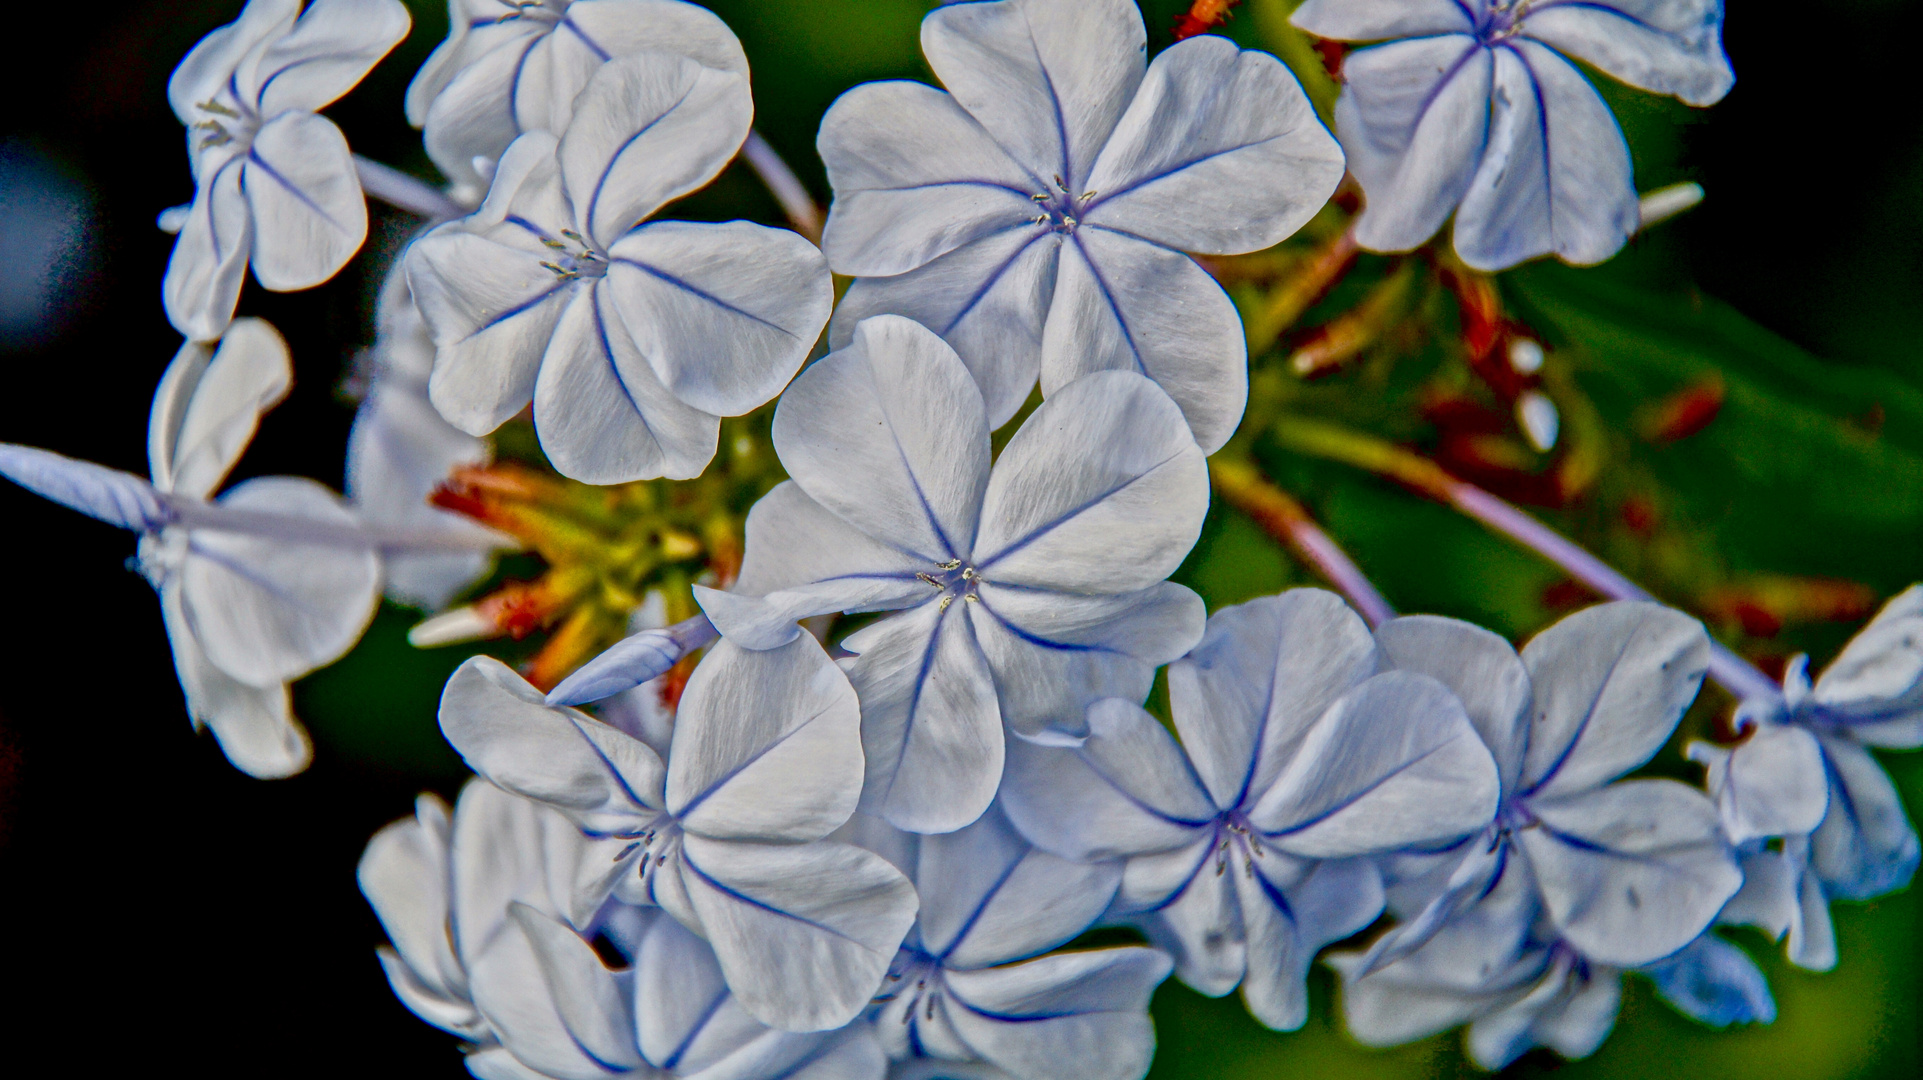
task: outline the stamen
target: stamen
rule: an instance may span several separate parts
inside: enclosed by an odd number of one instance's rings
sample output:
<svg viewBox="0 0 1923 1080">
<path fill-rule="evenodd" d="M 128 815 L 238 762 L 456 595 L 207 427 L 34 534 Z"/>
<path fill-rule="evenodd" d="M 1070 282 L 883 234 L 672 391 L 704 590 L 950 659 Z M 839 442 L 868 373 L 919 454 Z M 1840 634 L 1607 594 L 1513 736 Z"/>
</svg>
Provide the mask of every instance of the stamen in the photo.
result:
<svg viewBox="0 0 1923 1080">
<path fill-rule="evenodd" d="M 938 994 L 930 994 L 926 1000 L 926 1005 L 925 1016 L 927 1020 L 932 1021 L 934 1017 Z"/>
<path fill-rule="evenodd" d="M 965 600 L 970 603 L 979 603 L 979 596 L 972 592 L 965 595 Z"/>
<path fill-rule="evenodd" d="M 1047 201 L 1050 197 L 1048 193 L 1044 192 L 1036 194 L 1030 196 L 1032 200 L 1039 203 Z"/>
<path fill-rule="evenodd" d="M 918 579 L 931 586 L 940 589 L 945 587 L 941 582 L 925 572 L 919 572 L 915 575 Z"/>
<path fill-rule="evenodd" d="M 938 604 L 938 613 L 945 612 L 946 608 L 953 602 L 954 597 L 951 595 L 944 595 L 940 600 Z"/>
<path fill-rule="evenodd" d="M 962 570 L 961 577 L 965 580 L 972 580 L 976 575 L 976 571 L 971 567 L 967 567 Z"/>
<path fill-rule="evenodd" d="M 237 119 L 241 117 L 241 113 L 224 105 L 212 98 L 207 101 L 197 104 L 196 108 L 217 115 Z"/>
<path fill-rule="evenodd" d="M 938 565 L 938 569 L 947 570 L 953 570 L 962 566 L 962 560 L 959 558 L 954 558 L 949 561 Z"/>
</svg>

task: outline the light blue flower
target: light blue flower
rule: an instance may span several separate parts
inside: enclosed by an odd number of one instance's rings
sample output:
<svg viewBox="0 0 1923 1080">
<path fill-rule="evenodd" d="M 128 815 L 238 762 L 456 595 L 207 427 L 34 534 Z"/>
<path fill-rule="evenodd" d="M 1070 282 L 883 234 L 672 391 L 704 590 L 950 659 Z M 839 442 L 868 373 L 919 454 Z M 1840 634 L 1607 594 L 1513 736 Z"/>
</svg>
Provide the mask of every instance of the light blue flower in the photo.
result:
<svg viewBox="0 0 1923 1080">
<path fill-rule="evenodd" d="M 186 130 L 196 190 L 193 202 L 162 215 L 163 227 L 179 233 L 162 288 L 169 321 L 188 339 L 208 342 L 220 337 L 230 321 L 249 266 L 260 283 L 271 290 L 298 290 L 318 285 L 335 275 L 362 246 L 367 230 L 366 206 L 354 159 L 338 127 L 317 112 L 349 91 L 407 34 L 411 19 L 400 0 L 314 0 L 303 7 L 302 0 L 250 0 L 236 21 L 205 36 L 174 70 L 167 87 L 170 104 Z"/>
<path fill-rule="evenodd" d="M 506 149 L 483 205 L 472 215 L 440 226 L 413 244 L 407 256 L 408 284 L 438 348 L 428 395 L 447 421 L 471 435 L 486 435 L 531 403 L 542 448 L 559 472 L 591 484 L 699 476 L 715 453 L 721 417 L 747 413 L 773 398 L 799 368 L 827 319 L 832 302 L 831 278 L 820 252 L 796 234 L 744 222 L 704 223 L 646 220 L 664 205 L 709 183 L 730 161 L 749 132 L 753 110 L 747 77 L 666 52 L 644 52 L 602 63 L 575 101 L 565 132 L 529 131 Z"/>
<path fill-rule="evenodd" d="M 1737 716 L 1746 737 L 1732 748 L 1693 742 L 1689 755 L 1708 766 L 1708 783 L 1729 834 L 1742 851 L 1747 883 L 1724 915 L 1725 921 L 1752 923 L 1788 939 L 1789 957 L 1801 966 L 1822 970 L 1833 966 L 1837 955 L 1827 907 L 1830 898 L 1865 900 L 1904 887 L 1919 864 L 1919 841 L 1893 784 L 1869 751 L 1923 747 L 1923 586 L 1914 586 L 1887 603 L 1812 685 L 1803 655 L 1790 661 L 1780 699 L 1746 701 Z"/>
<path fill-rule="evenodd" d="M 781 648 L 752 653 L 722 641 L 696 666 L 680 701 L 665 758 L 640 739 L 569 708 L 548 706 L 540 693 L 500 662 L 483 656 L 468 660 L 451 678 L 441 700 L 440 727 L 474 770 L 507 790 L 553 806 L 597 842 L 561 913 L 575 927 L 587 927 L 610 894 L 627 903 L 657 905 L 711 943 L 734 996 L 761 1022 L 793 1031 L 839 1028 L 855 1017 L 874 994 L 917 910 L 913 888 L 884 859 L 851 845 L 824 839 L 855 810 L 862 772 L 858 706 L 848 681 L 810 636 Z"/>
<path fill-rule="evenodd" d="M 1182 981 L 1213 997 L 1240 986 L 1253 1015 L 1272 1028 L 1294 1029 L 1307 1018 L 1306 972 L 1318 949 L 1366 927 L 1382 910 L 1381 881 L 1369 856 L 1420 845 L 1446 845 L 1486 826 L 1497 802 L 1496 766 L 1454 696 L 1434 678 L 1403 672 L 1376 674 L 1377 649 L 1361 619 L 1331 592 L 1300 589 L 1217 612 L 1198 648 L 1169 669 L 1170 696 L 1179 746 L 1160 723 L 1130 702 L 1109 700 L 1090 708 L 1088 738 L 1073 750 L 1012 744 L 1004 801 L 1013 820 L 1037 845 L 1072 859 L 1127 859 L 1116 913 L 1141 917 L 1152 938 L 1175 952 Z"/>
<path fill-rule="evenodd" d="M 915 1076 L 978 1075 L 943 1071 L 956 1064 L 979 1063 L 1016 1080 L 1139 1080 L 1147 1071 L 1156 1039 L 1146 1008 L 1151 993 L 1169 974 L 1172 961 L 1160 950 L 1134 946 L 1054 952 L 1091 926 L 1110 904 L 1124 870 L 1119 862 L 1078 863 L 1035 849 L 994 808 L 959 831 L 927 837 L 904 833 L 868 815 L 857 815 L 844 835 L 883 854 L 912 877 L 924 904 L 870 1012 L 878 1035 L 890 1058 L 902 1063 L 927 1062 Z"/>
<path fill-rule="evenodd" d="M 956 353 L 930 330 L 897 315 L 863 321 L 848 345 L 810 367 L 785 391 L 773 423 L 772 441 L 791 479 L 762 498 L 747 519 L 744 569 L 733 593 L 696 588 L 697 600 L 728 641 L 763 649 L 795 638 L 799 618 L 832 612 L 895 611 L 846 638 L 847 670 L 860 696 L 867 771 L 862 806 L 904 829 L 943 833 L 973 822 L 994 798 L 1004 764 L 1004 722 L 1020 736 L 1047 737 L 1051 729 L 1077 734 L 1087 702 L 1109 696 L 1145 699 L 1156 667 L 1179 656 L 1201 636 L 1205 610 L 1194 592 L 1166 581 L 1198 536 L 1209 498 L 1206 463 L 1173 401 L 1148 379 L 1130 372 L 1098 372 L 1061 389 L 1034 412 L 990 466 L 990 432 L 980 392 Z"/>
<path fill-rule="evenodd" d="M 1700 687 L 1711 646 L 1699 622 L 1653 603 L 1620 602 L 1580 611 L 1535 636 L 1519 657 L 1504 639 L 1464 622 L 1421 616 L 1392 620 L 1376 633 L 1388 665 L 1433 676 L 1453 688 L 1494 757 L 1502 779 L 1502 800 L 1492 825 L 1466 843 L 1429 854 L 1411 851 L 1390 861 L 1389 909 L 1402 921 L 1365 952 L 1331 959 L 1344 979 L 1344 1007 L 1352 1031 L 1365 1043 L 1386 1046 L 1471 1022 L 1470 1052 L 1486 1067 L 1499 1067 L 1535 1044 L 1578 1058 L 1594 1050 L 1614 1022 L 1619 972 L 1696 950 L 1657 974 L 1687 1012 L 1706 1017 L 1753 1018 L 1765 1011 L 1742 966 L 1722 942 L 1697 943 L 1742 879 L 1711 800 L 1679 782 L 1660 779 L 1620 780 L 1662 748 Z"/>
<path fill-rule="evenodd" d="M 1240 318 L 1220 286 L 1184 252 L 1235 255 L 1286 239 L 1322 207 L 1342 177 L 1341 154 L 1284 64 L 1213 35 L 1182 41 L 1146 64 L 1144 25 L 1134 0 L 1007 0 L 942 6 L 923 20 L 922 51 L 947 92 L 908 81 L 868 83 L 844 94 L 824 117 L 818 143 L 836 197 L 822 239 L 831 267 L 855 278 L 831 325 L 831 344 L 845 346 L 861 320 L 884 312 L 908 316 L 936 331 L 953 346 L 980 384 L 991 428 L 1010 420 L 1039 380 L 1045 397 L 1092 371 L 1127 370 L 1152 377 L 1177 402 L 1204 451 L 1213 453 L 1234 433 L 1247 399 L 1246 351 Z"/>
<path fill-rule="evenodd" d="M 1408 251 L 1432 237 L 1453 210 L 1455 251 L 1471 266 L 1494 271 L 1548 253 L 1582 265 L 1612 256 L 1640 224 L 1628 147 L 1607 105 L 1564 53 L 1631 85 L 1704 107 L 1726 95 L 1734 79 L 1721 45 L 1722 0 L 1308 0 L 1291 16 L 1296 25 L 1326 39 L 1382 43 L 1350 53 L 1343 65 L 1344 88 L 1335 110 L 1338 135 L 1368 202 L 1354 231 L 1362 247 L 1382 251 Z"/>
</svg>

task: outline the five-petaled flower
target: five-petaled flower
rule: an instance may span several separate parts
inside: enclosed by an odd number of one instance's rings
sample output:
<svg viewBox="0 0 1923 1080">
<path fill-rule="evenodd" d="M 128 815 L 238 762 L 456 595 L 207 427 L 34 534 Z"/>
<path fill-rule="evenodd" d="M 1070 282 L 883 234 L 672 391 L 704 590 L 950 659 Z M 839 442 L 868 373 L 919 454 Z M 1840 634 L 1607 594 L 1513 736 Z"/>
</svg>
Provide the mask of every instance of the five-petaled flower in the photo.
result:
<svg viewBox="0 0 1923 1080">
<path fill-rule="evenodd" d="M 929 13 L 923 24 L 923 52 L 948 92 L 911 82 L 873 82 L 844 94 L 824 119 L 818 143 L 836 193 L 823 246 L 835 271 L 858 277 L 836 312 L 830 341 L 844 346 L 861 320 L 883 312 L 906 315 L 933 329 L 955 348 L 981 386 L 992 428 L 1012 418 L 1037 382 L 1048 396 L 1092 371 L 1125 370 L 1148 375 L 1177 402 L 1205 453 L 1219 449 L 1239 424 L 1248 391 L 1242 322 L 1221 288 L 1185 253 L 1234 254 L 1265 248 L 1287 238 L 1321 208 L 1343 175 L 1341 154 L 1284 64 L 1211 35 L 1182 42 L 1146 64 L 1144 26 L 1133 0 L 1005 0 L 950 5 Z"/>
<path fill-rule="evenodd" d="M 1375 251 L 1405 251 L 1425 243 L 1455 211 L 1454 247 L 1466 263 L 1493 271 L 1548 253 L 1584 265 L 1613 256 L 1640 224 L 1629 149 L 1606 103 L 1563 53 L 1629 84 L 1704 107 L 1724 97 L 1734 80 L 1721 44 L 1722 0 L 1308 0 L 1291 16 L 1296 25 L 1322 38 L 1384 43 L 1350 53 L 1341 67 L 1345 86 L 1336 107 L 1336 129 L 1368 203 L 1355 226 L 1358 243 Z"/>
<path fill-rule="evenodd" d="M 581 93 L 565 135 L 536 131 L 518 137 L 503 157 L 486 200 L 476 214 L 441 226 L 411 246 L 408 279 L 438 349 L 429 389 L 434 406 L 460 429 L 477 436 L 492 431 L 532 402 L 542 447 L 561 474 L 591 483 L 700 476 L 716 449 L 721 416 L 742 414 L 767 402 L 789 381 L 820 333 L 833 299 L 830 275 L 819 251 L 792 232 L 746 223 L 642 222 L 667 202 L 706 184 L 727 164 L 748 134 L 753 109 L 746 77 L 667 53 L 646 52 L 604 63 Z"/>
<path fill-rule="evenodd" d="M 1181 655 L 1202 635 L 1203 602 L 1187 588 L 1165 581 L 1196 541 L 1208 503 L 1206 464 L 1175 404 L 1149 380 L 1129 372 L 1098 372 L 1059 390 L 1026 420 L 990 469 L 990 433 L 981 395 L 956 353 L 926 328 L 898 316 L 878 316 L 858 326 L 849 345 L 811 366 L 784 394 L 772 427 L 776 449 L 792 479 L 763 498 L 748 516 L 745 566 L 734 593 L 697 588 L 697 598 L 724 638 L 756 649 L 777 645 L 797 635 L 796 619 L 832 612 L 899 611 L 846 638 L 847 670 L 860 696 L 867 775 L 862 806 L 907 830 L 944 833 L 970 823 L 990 804 L 1002 776 L 1005 721 L 1019 736 L 1073 737 L 1088 702 L 1106 696 L 1147 697 L 1155 668 Z"/>
<path fill-rule="evenodd" d="M 204 37 L 174 71 L 167 90 L 174 112 L 187 127 L 188 149 L 196 184 L 194 202 L 163 215 L 163 223 L 179 233 L 162 290 L 169 320 L 189 340 L 219 339 L 232 317 L 249 264 L 263 287 L 279 291 L 312 288 L 335 275 L 361 246 L 367 231 L 366 208 L 353 157 L 338 128 L 315 113 L 347 92 L 408 33 L 411 18 L 399 0 L 313 0 L 303 12 L 301 0 L 251 0 L 237 21 Z"/>
</svg>

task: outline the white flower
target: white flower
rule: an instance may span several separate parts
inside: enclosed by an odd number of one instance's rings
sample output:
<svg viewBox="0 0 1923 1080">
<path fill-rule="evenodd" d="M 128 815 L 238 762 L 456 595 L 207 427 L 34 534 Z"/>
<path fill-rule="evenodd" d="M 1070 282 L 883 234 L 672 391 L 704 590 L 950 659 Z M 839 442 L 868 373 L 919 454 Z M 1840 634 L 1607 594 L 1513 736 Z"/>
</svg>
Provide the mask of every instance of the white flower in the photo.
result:
<svg viewBox="0 0 1923 1080">
<path fill-rule="evenodd" d="M 315 113 L 350 90 L 409 31 L 410 19 L 400 0 L 313 0 L 303 13 L 300 0 L 250 0 L 238 20 L 204 37 L 173 72 L 167 92 L 175 113 L 186 126 L 196 191 L 191 206 L 164 219 L 179 226 L 179 235 L 164 281 L 164 299 L 170 322 L 191 341 L 219 339 L 230 320 L 249 264 L 263 287 L 282 292 L 321 284 L 339 271 L 360 247 L 366 235 L 366 208 L 352 155 L 338 128 Z"/>
<path fill-rule="evenodd" d="M 1801 966 L 1825 971 L 1836 963 L 1835 942 L 1828 911 L 1829 898 L 1868 899 L 1906 886 L 1919 866 L 1919 842 L 1895 787 L 1869 750 L 1923 747 L 1923 586 L 1913 586 L 1887 603 L 1811 686 L 1805 656 L 1793 659 L 1786 673 L 1782 700 L 1745 702 L 1738 716 L 1747 734 L 1734 748 L 1692 742 L 1688 754 L 1708 767 L 1708 782 L 1732 841 L 1742 847 L 1746 886 L 1724 913 L 1725 921 L 1753 923 L 1788 939 L 1790 959 Z"/>
<path fill-rule="evenodd" d="M 1368 203 L 1354 230 L 1361 247 L 1404 252 L 1425 243 L 1455 210 L 1454 247 L 1467 264 L 1493 271 L 1548 253 L 1578 264 L 1598 263 L 1617 252 L 1641 222 L 1628 147 L 1606 103 L 1564 53 L 1632 85 L 1703 107 L 1726 95 L 1734 78 L 1721 46 L 1722 0 L 1308 0 L 1291 16 L 1296 25 L 1323 38 L 1387 43 L 1355 51 L 1342 64 L 1344 86 L 1334 117 L 1350 169 L 1364 190 Z"/>
<path fill-rule="evenodd" d="M 1453 688 L 1494 757 L 1502 781 L 1502 801 L 1490 828 L 1449 851 L 1399 858 L 1388 900 L 1401 922 L 1365 953 L 1336 958 L 1351 1030 L 1364 1042 L 1379 1045 L 1420 1037 L 1471 1020 L 1470 1050 L 1486 1067 L 1498 1068 L 1532 1045 L 1545 1044 L 1573 1058 L 1592 1052 L 1613 1023 L 1618 994 L 1616 969 L 1650 965 L 1696 942 L 1743 881 L 1708 798 L 1671 779 L 1619 779 L 1662 748 L 1699 689 L 1709 656 L 1709 640 L 1697 621 L 1653 603 L 1621 602 L 1596 606 L 1564 619 L 1535 637 L 1519 656 L 1501 637 L 1457 620 L 1423 616 L 1395 619 L 1377 631 L 1377 642 L 1391 667 L 1430 675 Z M 1726 974 L 1725 955 L 1703 945 L 1699 959 Z"/>
<path fill-rule="evenodd" d="M 1116 369 L 1147 374 L 1177 402 L 1205 453 L 1219 449 L 1238 425 L 1247 398 L 1246 351 L 1241 320 L 1221 288 L 1183 251 L 1230 255 L 1270 246 L 1289 236 L 1322 207 L 1343 176 L 1342 155 L 1284 65 L 1268 54 L 1241 51 L 1221 36 L 1202 36 L 1174 45 L 1147 66 L 1142 18 L 1133 0 L 1008 0 L 937 8 L 923 21 L 923 52 L 947 92 L 905 81 L 864 84 L 843 96 L 824 118 L 818 144 L 836 193 L 823 245 L 836 272 L 856 276 L 830 330 L 833 345 L 845 345 L 860 320 L 882 312 L 906 315 L 935 330 L 955 348 L 981 386 L 991 427 L 1008 421 L 1039 381 L 1045 396 L 1091 372 Z"/>
<path fill-rule="evenodd" d="M 555 806 L 598 842 L 593 873 L 577 884 L 566 917 L 584 927 L 610 893 L 630 903 L 656 903 L 712 944 L 729 987 L 751 1016 L 783 1030 L 825 1030 L 843 1026 L 867 1005 L 917 908 L 913 888 L 886 861 L 857 847 L 822 839 L 844 823 L 855 808 L 862 769 L 855 693 L 818 644 L 805 636 L 780 649 L 754 653 L 723 642 L 714 646 L 689 679 L 680 703 L 666 762 L 643 742 L 574 710 L 547 706 L 540 693 L 496 660 L 472 658 L 451 678 L 440 705 L 443 732 L 476 771 L 511 791 Z"/>
<path fill-rule="evenodd" d="M 593 847 L 564 815 L 477 779 L 464 787 L 451 820 L 446 805 L 433 795 L 420 796 L 415 817 L 389 824 L 371 839 L 357 869 L 360 888 L 379 917 L 392 945 L 377 952 L 395 995 L 418 1017 L 465 1040 L 469 1071 L 482 1078 L 599 1077 L 598 1064 L 575 1045 L 546 984 L 537 954 L 509 914 L 513 904 L 549 914 L 562 911 Z"/>
<path fill-rule="evenodd" d="M 675 0 L 449 0 L 449 36 L 428 59 L 406 92 L 406 113 L 413 126 L 423 128 L 427 153 L 453 185 L 453 197 L 467 206 L 479 202 L 505 148 L 523 132 L 539 130 L 559 134 L 567 129 L 576 98 L 598 68 L 608 59 L 650 50 L 681 55 L 713 69 L 748 76 L 748 64 L 737 39 L 720 19 L 700 6 Z"/>
<path fill-rule="evenodd" d="M 565 135 L 532 132 L 517 139 L 502 158 L 486 201 L 474 215 L 439 227 L 413 245 L 408 256 L 409 284 L 439 348 L 429 388 L 434 406 L 455 426 L 475 436 L 490 432 L 532 402 L 541 445 L 560 473 L 591 483 L 698 476 L 716 451 L 720 416 L 750 412 L 780 391 L 813 346 L 832 303 L 832 282 L 819 251 L 792 232 L 745 223 L 641 222 L 662 205 L 709 182 L 739 148 L 749 129 L 752 107 L 746 78 L 665 53 L 643 53 L 605 63 L 582 92 Z"/>
<path fill-rule="evenodd" d="M 1053 952 L 1090 927 L 1108 906 L 1121 878 L 1121 863 L 1079 864 L 1032 848 L 994 808 L 957 832 L 923 837 L 898 831 L 875 818 L 857 814 L 845 834 L 885 856 L 913 878 L 924 905 L 878 997 L 873 1019 L 882 1044 L 896 1061 L 930 1060 L 948 1065 L 979 1062 L 1018 1080 L 1137 1080 L 1146 1073 L 1154 1048 L 1154 1031 L 1146 1011 L 1149 996 L 1171 969 L 1170 957 L 1157 950 L 1135 947 Z M 958 1074 L 932 1069 L 927 1076 L 981 1075 L 972 1069 Z"/>
<path fill-rule="evenodd" d="M 1494 766 L 1456 699 L 1438 681 L 1409 673 L 1374 674 L 1377 650 L 1360 618 L 1331 592 L 1302 588 L 1216 612 L 1196 650 L 1168 669 L 1171 706 L 1181 746 L 1156 719 L 1127 701 L 1100 701 L 1089 712 L 1090 737 L 1075 750 L 1016 746 L 1003 799 L 1013 820 L 1037 845 L 1080 860 L 1127 858 L 1117 912 L 1140 916 L 1152 937 L 1174 949 L 1182 981 L 1213 997 L 1240 986 L 1255 1018 L 1278 1030 L 1300 1028 L 1307 1015 L 1306 973 L 1318 949 L 1367 927 L 1383 910 L 1381 878 L 1365 856 L 1455 841 L 1490 821 L 1498 788 Z"/>
<path fill-rule="evenodd" d="M 798 618 L 829 612 L 902 610 L 846 638 L 848 674 L 860 695 L 867 774 L 862 806 L 905 829 L 942 833 L 970 823 L 990 804 L 1000 780 L 1004 755 L 1003 721 L 1030 738 L 1053 728 L 1077 732 L 1086 703 L 1104 696 L 1145 699 L 1156 667 L 1182 654 L 1202 634 L 1203 605 L 1194 592 L 1165 581 L 1196 541 L 1209 498 L 1206 464 L 1173 402 L 1150 381 L 1130 372 L 1099 372 L 1061 389 L 1026 421 L 991 469 L 989 429 L 980 393 L 956 353 L 930 331 L 902 317 L 865 320 L 847 346 L 811 366 L 784 394 L 773 424 L 773 441 L 791 480 L 761 499 L 748 518 L 743 572 L 733 594 L 697 588 L 697 600 L 727 639 L 758 649 L 793 639 Z"/>
<path fill-rule="evenodd" d="M 292 379 L 286 345 L 272 327 L 258 319 L 241 319 L 232 324 L 218 349 L 191 342 L 182 346 L 157 389 L 147 433 L 152 485 L 129 474 L 30 448 L 0 444 L 0 471 L 40 494 L 140 534 L 139 568 L 158 590 L 176 668 L 194 725 L 210 727 L 231 763 L 250 775 L 269 779 L 299 773 L 311 759 L 311 744 L 292 714 L 287 682 L 334 661 L 354 645 L 371 619 L 378 599 L 381 565 L 376 541 L 359 539 L 360 523 L 332 492 L 305 478 L 273 476 L 247 480 L 207 505 L 252 438 L 261 415 L 285 397 Z"/>
<path fill-rule="evenodd" d="M 363 520 L 397 528 L 468 535 L 476 541 L 477 550 L 392 554 L 386 564 L 386 594 L 398 602 L 429 610 L 441 609 L 451 597 L 487 573 L 492 560 L 479 546 L 492 540 L 501 548 L 515 545 L 456 514 L 429 506 L 427 499 L 457 466 L 485 464 L 491 456 L 489 443 L 450 426 L 428 400 L 428 381 L 436 350 L 408 292 L 405 274 L 397 267 L 389 276 L 381 293 L 368 387 L 348 439 L 345 491 Z"/>
</svg>

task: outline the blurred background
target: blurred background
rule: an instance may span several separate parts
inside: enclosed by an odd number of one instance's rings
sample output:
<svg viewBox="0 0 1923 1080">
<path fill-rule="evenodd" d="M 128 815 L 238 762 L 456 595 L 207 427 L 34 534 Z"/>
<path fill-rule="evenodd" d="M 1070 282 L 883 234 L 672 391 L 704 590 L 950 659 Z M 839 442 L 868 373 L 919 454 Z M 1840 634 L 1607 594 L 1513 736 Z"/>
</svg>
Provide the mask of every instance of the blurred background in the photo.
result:
<svg viewBox="0 0 1923 1080">
<path fill-rule="evenodd" d="M 1511 309 L 1541 333 L 1608 433 L 1593 487 L 1542 511 L 1766 664 L 1807 649 L 1821 665 L 1881 599 L 1923 575 L 1923 152 L 1910 55 L 1923 32 L 1923 5 L 1897 0 L 1746 2 L 1729 15 L 1726 40 L 1739 80 L 1724 103 L 1700 111 L 1612 86 L 1645 189 L 1687 178 L 1705 185 L 1708 201 L 1596 270 L 1532 267 L 1504 279 Z M 418 615 L 388 607 L 355 653 L 296 687 L 296 705 L 318 744 L 315 765 L 291 781 L 253 782 L 190 733 L 150 586 L 126 569 L 132 538 L 0 484 L 8 668 L 0 678 L 0 953 L 14 1004 L 0 1011 L 0 1061 L 37 1046 L 85 1072 L 170 1063 L 201 1076 L 465 1075 L 453 1039 L 412 1018 L 389 993 L 372 952 L 383 936 L 353 883 L 364 841 L 426 789 L 452 796 L 465 774 L 433 724 L 440 683 L 467 652 L 410 650 L 403 635 Z M 12 7 L 0 142 L 0 362 L 15 389 L 0 397 L 0 436 L 144 473 L 144 428 L 152 388 L 179 343 L 158 303 L 171 238 L 154 228 L 155 214 L 192 196 L 181 130 L 163 97 L 169 71 L 198 37 L 235 16 L 240 0 L 139 0 Z M 1593 1058 L 1571 1064 L 1539 1051 L 1511 1068 L 1516 1076 L 1919 1076 L 1919 905 L 1914 890 L 1867 905 L 1836 905 L 1841 964 L 1822 976 L 1792 969 L 1760 934 L 1734 934 L 1768 972 L 1781 1014 L 1774 1026 L 1715 1033 L 1681 1019 L 1632 978 L 1615 1034 Z M 1519 641 L 1584 599 L 1547 566 L 1433 504 L 1353 470 L 1265 453 L 1262 462 L 1350 548 L 1396 606 L 1476 619 Z M 717 0 L 753 63 L 759 128 L 825 202 L 813 140 L 820 114 L 848 86 L 879 77 L 927 78 L 916 39 L 927 0 Z M 247 289 L 240 311 L 270 319 L 292 343 L 299 380 L 235 474 L 301 473 L 339 487 L 351 406 L 341 380 L 371 336 L 371 293 L 412 222 L 377 209 L 365 256 L 323 289 L 291 295 Z M 1362 1049 L 1340 1032 L 1326 972 L 1316 972 L 1314 1017 L 1293 1035 L 1261 1030 L 1234 999 L 1210 1002 L 1171 982 L 1157 996 L 1158 1078 L 1472 1076 L 1455 1033 L 1387 1052 Z M 359 153 L 432 176 L 400 107 L 402 90 L 446 27 L 441 3 L 413 0 L 413 35 L 331 114 Z M 1181 577 L 1217 606 L 1313 580 L 1246 521 L 1218 512 Z M 679 215 L 781 221 L 754 177 L 736 165 Z M 1719 408 L 1701 431 L 1666 439 L 1650 409 L 1713 389 Z M 1290 4 L 1253 0 L 1227 32 L 1257 46 Z M 1923 755 L 1883 756 L 1911 807 L 1923 806 Z M 1151 51 L 1167 46 L 1179 2 L 1144 0 Z M 1374 393 L 1367 381 L 1337 377 L 1314 386 L 1321 399 Z M 1382 434 L 1433 440 L 1431 420 L 1412 414 Z M 1699 731 L 1727 701 L 1709 692 L 1688 724 Z"/>
</svg>

